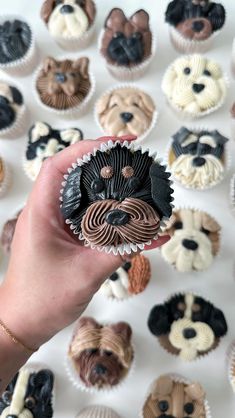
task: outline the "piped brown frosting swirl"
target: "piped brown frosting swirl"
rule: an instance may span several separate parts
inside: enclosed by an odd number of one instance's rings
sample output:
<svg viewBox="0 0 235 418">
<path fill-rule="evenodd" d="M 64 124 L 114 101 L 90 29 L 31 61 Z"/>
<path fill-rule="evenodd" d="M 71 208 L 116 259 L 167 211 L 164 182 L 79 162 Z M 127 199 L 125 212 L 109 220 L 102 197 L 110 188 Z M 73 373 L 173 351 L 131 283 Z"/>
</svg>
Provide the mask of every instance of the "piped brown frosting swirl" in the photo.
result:
<svg viewBox="0 0 235 418">
<path fill-rule="evenodd" d="M 115 246 L 123 244 L 138 244 L 145 243 L 152 239 L 157 235 L 160 225 L 160 217 L 152 207 L 142 200 L 134 198 L 128 198 L 121 202 L 114 200 L 101 200 L 94 203 L 89 207 L 82 220 L 81 226 L 83 237 L 88 243 L 97 247 L 102 247 L 114 245 Z M 115 209 L 121 210 L 129 215 L 129 221 L 124 225 L 112 225 L 106 222 L 106 216 L 108 212 Z"/>
</svg>

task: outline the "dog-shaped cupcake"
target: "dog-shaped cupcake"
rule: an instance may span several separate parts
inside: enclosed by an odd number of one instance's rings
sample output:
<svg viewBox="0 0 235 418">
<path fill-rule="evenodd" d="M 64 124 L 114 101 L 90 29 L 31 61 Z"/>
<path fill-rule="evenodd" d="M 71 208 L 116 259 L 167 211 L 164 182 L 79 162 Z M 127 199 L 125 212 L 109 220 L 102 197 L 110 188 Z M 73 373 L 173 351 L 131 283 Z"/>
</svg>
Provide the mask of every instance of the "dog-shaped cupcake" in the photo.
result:
<svg viewBox="0 0 235 418">
<path fill-rule="evenodd" d="M 191 116 L 200 116 L 206 111 L 211 111 L 217 108 L 221 104 L 225 97 L 227 92 L 226 82 L 219 64 L 199 54 L 192 54 L 194 55 L 185 56 L 178 58 L 172 63 L 165 73 L 162 84 L 162 89 L 173 108 L 185 112 Z"/>
<path fill-rule="evenodd" d="M 125 322 L 121 322 L 111 325 L 101 325 L 92 318 L 84 317 L 78 321 L 78 325 L 73 336 L 69 349 L 69 356 L 72 361 L 74 366 L 82 381 L 87 387 L 94 387 L 101 388 L 115 386 L 126 376 L 131 366 L 133 359 L 133 349 L 131 341 L 132 331 L 129 325 Z"/>
<path fill-rule="evenodd" d="M 41 418 L 45 417 L 50 418 L 53 416 L 53 409 L 52 405 L 53 391 L 54 377 L 51 371 L 46 369 L 43 369 L 37 372 L 30 372 L 27 368 L 23 368 L 14 378 L 3 393 L 0 399 L 0 417 L 5 418 L 9 417 L 13 418 Z"/>
<path fill-rule="evenodd" d="M 30 128 L 28 136 L 28 142 L 25 156 L 24 161 L 24 168 L 26 173 L 33 181 L 36 179 L 39 172 L 42 164 L 45 159 L 54 155 L 58 152 L 75 143 L 83 139 L 83 134 L 80 129 L 76 128 L 71 128 L 60 130 L 54 129 L 47 123 L 38 121 Z"/>
<path fill-rule="evenodd" d="M 0 82 L 0 130 L 6 129 L 10 127 L 15 122 L 18 113 L 21 109 L 23 105 L 23 97 L 19 90 L 16 87 L 9 85 L 5 82 Z"/>
<path fill-rule="evenodd" d="M 229 139 L 222 135 L 217 130 L 211 131 L 204 130 L 198 131 L 194 131 L 190 130 L 183 126 L 173 137 L 171 148 L 169 152 L 168 159 L 169 166 L 174 177 L 177 180 L 183 185 L 190 188 L 199 189 L 204 189 L 212 186 L 218 183 L 223 177 L 226 163 L 225 158 L 225 145 Z"/>
<path fill-rule="evenodd" d="M 162 347 L 172 354 L 177 355 L 182 359 L 186 361 L 191 361 L 199 357 L 208 353 L 217 347 L 221 339 L 227 332 L 227 324 L 223 312 L 217 308 L 212 304 L 204 299 L 191 293 L 179 294 L 171 297 L 166 303 L 154 306 L 151 311 L 148 320 L 148 326 L 152 334 L 157 337 Z"/>
<path fill-rule="evenodd" d="M 47 25 L 50 32 L 52 36 L 64 37 L 65 38 L 81 37 L 87 30 L 93 22 L 96 14 L 96 9 L 94 4 L 92 0 L 46 0 L 42 6 L 41 12 L 41 16 L 44 21 Z"/>
<path fill-rule="evenodd" d="M 0 63 L 3 64 L 11 62 L 21 58 L 26 54 L 30 46 L 32 38 L 32 34 L 28 24 L 20 20 L 16 19 L 11 21 L 9 20 L 5 21 L 0 27 Z"/>
<path fill-rule="evenodd" d="M 152 36 L 149 25 L 149 15 L 143 9 L 139 10 L 128 19 L 126 17 L 122 10 L 118 8 L 111 9 L 111 11 L 106 20 L 105 25 L 104 32 L 101 43 L 101 52 L 109 63 L 119 65 L 130 67 L 140 63 L 150 56 L 152 43 Z"/>
<path fill-rule="evenodd" d="M 145 133 L 150 127 L 155 109 L 155 104 L 149 95 L 139 89 L 130 87 L 124 88 L 118 88 L 101 96 L 97 103 L 96 108 L 97 115 L 100 125 L 106 134 L 118 136 L 129 134 L 139 136 Z"/>
<path fill-rule="evenodd" d="M 169 241 L 161 247 L 161 253 L 165 261 L 172 265 L 180 272 L 202 271 L 208 269 L 214 258 L 217 254 L 220 248 L 220 232 L 221 228 L 217 221 L 205 212 L 192 209 L 180 209 L 174 211 L 171 218 L 167 224 L 164 233 L 170 234 L 171 238 Z"/>
<path fill-rule="evenodd" d="M 221 29 L 225 22 L 225 8 L 219 3 L 212 2 L 208 0 L 173 0 L 168 5 L 166 13 L 166 21 L 177 29 L 185 38 L 193 40 L 200 41 L 207 39 L 211 34 L 220 29 Z"/>
<path fill-rule="evenodd" d="M 149 282 L 151 274 L 150 262 L 146 257 L 140 254 L 135 256 L 129 261 L 127 261 L 108 278 L 103 284 L 100 289 L 100 292 L 110 298 L 121 300 L 126 299 L 131 296 L 143 292 Z"/>
<path fill-rule="evenodd" d="M 43 66 L 38 76 L 36 83 L 36 87 L 41 100 L 44 104 L 50 107 L 61 110 L 72 108 L 80 104 L 87 95 L 90 89 L 89 66 L 89 59 L 85 57 L 82 57 L 74 61 L 67 59 L 62 61 L 58 61 L 51 57 L 47 57 L 43 62 Z"/>
<path fill-rule="evenodd" d="M 196 382 L 186 383 L 183 379 L 168 375 L 161 375 L 151 386 L 150 393 L 143 407 L 143 418 L 184 418 L 188 417 L 193 418 L 206 418 L 206 405 L 205 392 L 200 384 Z"/>
</svg>

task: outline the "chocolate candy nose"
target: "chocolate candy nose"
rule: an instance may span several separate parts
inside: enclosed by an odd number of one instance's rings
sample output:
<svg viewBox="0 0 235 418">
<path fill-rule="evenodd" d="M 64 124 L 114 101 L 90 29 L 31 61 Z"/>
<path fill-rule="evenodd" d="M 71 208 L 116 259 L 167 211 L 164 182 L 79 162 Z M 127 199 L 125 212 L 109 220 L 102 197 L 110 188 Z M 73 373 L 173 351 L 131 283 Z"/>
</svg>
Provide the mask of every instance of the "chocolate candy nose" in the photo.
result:
<svg viewBox="0 0 235 418">
<path fill-rule="evenodd" d="M 185 239 L 182 241 L 182 245 L 187 249 L 192 251 L 196 251 L 198 247 L 198 246 L 197 242 L 193 241 L 195 240 Z"/>
<path fill-rule="evenodd" d="M 205 86 L 206 85 L 202 84 L 194 83 L 192 87 L 194 92 L 197 93 L 199 93 L 204 90 Z"/>
<path fill-rule="evenodd" d="M 107 211 L 106 218 L 106 222 L 111 225 L 114 226 L 120 226 L 124 225 L 129 222 L 129 217 L 128 213 L 118 209 L 115 209 L 108 212 Z"/>
<path fill-rule="evenodd" d="M 107 370 L 106 367 L 101 364 L 97 364 L 95 367 L 95 372 L 100 375 L 101 375 L 105 374 Z"/>
<path fill-rule="evenodd" d="M 120 114 L 121 119 L 126 123 L 131 121 L 133 118 L 133 114 L 128 112 L 124 112 Z"/>
<path fill-rule="evenodd" d="M 197 20 L 193 22 L 192 25 L 192 30 L 195 32 L 201 32 L 203 30 L 204 26 L 204 22 L 201 20 Z"/>
<path fill-rule="evenodd" d="M 203 157 L 195 157 L 192 161 L 192 165 L 196 167 L 200 167 L 204 165 L 206 162 L 205 158 Z"/>
<path fill-rule="evenodd" d="M 190 328 L 186 328 L 183 330 L 183 334 L 184 338 L 189 339 L 190 339 L 194 338 L 197 334 L 198 333 L 194 330 L 196 329 Z"/>
<path fill-rule="evenodd" d="M 70 5 L 63 5 L 60 10 L 60 13 L 63 14 L 69 14 L 74 12 L 74 8 Z"/>
</svg>

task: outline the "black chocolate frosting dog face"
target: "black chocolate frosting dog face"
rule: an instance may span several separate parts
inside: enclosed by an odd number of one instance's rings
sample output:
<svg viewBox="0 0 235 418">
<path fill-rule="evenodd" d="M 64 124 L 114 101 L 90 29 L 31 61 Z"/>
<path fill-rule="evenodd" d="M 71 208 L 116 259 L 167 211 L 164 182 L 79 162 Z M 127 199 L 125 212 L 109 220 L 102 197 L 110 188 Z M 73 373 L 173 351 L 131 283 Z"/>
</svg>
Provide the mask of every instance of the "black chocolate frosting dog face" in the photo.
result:
<svg viewBox="0 0 235 418">
<path fill-rule="evenodd" d="M 173 191 L 170 187 L 169 176 L 164 167 L 150 157 L 148 152 L 134 151 L 132 145 L 109 142 L 108 145 L 102 144 L 100 149 L 95 154 L 88 157 L 88 162 L 78 162 L 78 166 L 70 170 L 70 174 L 65 176 L 66 180 L 62 194 L 62 203 L 61 208 L 63 216 L 71 226 L 75 233 L 82 234 L 81 239 L 85 239 L 91 246 L 98 247 L 112 246 L 116 247 L 123 244 L 140 244 L 148 242 L 156 236 L 160 226 L 161 218 L 171 216 L 172 207 L 170 203 L 172 199 L 171 195 Z"/>
<path fill-rule="evenodd" d="M 31 43 L 32 35 L 31 31 L 27 23 L 16 19 L 12 21 L 5 21 L 0 27 L 0 63 L 5 64 L 16 60 L 21 58 L 25 55 L 29 48 Z"/>
<path fill-rule="evenodd" d="M 22 105 L 23 105 L 23 98 L 21 93 L 20 92 L 16 87 L 8 85 L 6 82 L 0 82 L 0 130 L 5 129 L 9 127 L 15 122 L 17 115 L 17 113 Z"/>
<path fill-rule="evenodd" d="M 23 418 L 27 416 L 27 418 L 51 418 L 53 414 L 52 402 L 54 378 L 52 372 L 49 370 L 43 369 L 38 372 L 31 373 L 25 368 L 20 371 L 14 378 L 3 393 L 0 399 L 0 417 Z"/>
</svg>

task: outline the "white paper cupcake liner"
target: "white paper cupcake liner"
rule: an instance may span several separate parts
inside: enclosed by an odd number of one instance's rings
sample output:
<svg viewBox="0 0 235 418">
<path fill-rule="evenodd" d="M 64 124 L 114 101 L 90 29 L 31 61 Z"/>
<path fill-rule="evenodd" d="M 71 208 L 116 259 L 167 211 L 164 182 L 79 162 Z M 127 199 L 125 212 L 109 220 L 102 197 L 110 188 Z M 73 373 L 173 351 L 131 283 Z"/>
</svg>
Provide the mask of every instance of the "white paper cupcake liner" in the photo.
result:
<svg viewBox="0 0 235 418">
<path fill-rule="evenodd" d="M 80 377 L 74 366 L 72 359 L 68 355 L 66 352 L 64 363 L 66 373 L 70 381 L 76 389 L 80 390 L 89 394 L 99 394 L 106 395 L 116 392 L 124 386 L 129 381 L 136 369 L 136 348 L 132 338 L 131 344 L 133 351 L 133 357 L 132 362 L 129 369 L 127 373 L 121 380 L 119 383 L 113 386 L 101 388 L 98 388 L 94 386 L 90 387 L 87 387 Z M 103 322 L 103 325 L 109 325 L 109 322 Z M 67 346 L 69 346 L 71 342 L 71 337 L 69 343 Z"/>
<path fill-rule="evenodd" d="M 11 171 L 8 165 L 8 164 L 4 163 L 6 162 L 2 160 L 3 162 L 3 169 L 5 174 L 4 179 L 2 183 L 0 183 L 0 198 L 2 198 L 6 193 L 11 185 L 12 178 Z"/>
<path fill-rule="evenodd" d="M 34 33 L 31 26 L 25 18 L 19 15 L 10 14 L 8 15 L 0 15 L 0 24 L 4 23 L 4 21 L 17 19 L 25 22 L 30 27 L 31 33 L 31 44 L 28 50 L 25 55 L 21 58 L 11 62 L 3 64 L 4 63 L 0 63 L 0 69 L 5 72 L 6 72 L 10 75 L 25 76 L 31 73 L 37 64 L 39 57 L 39 51 L 36 42 Z"/>
<path fill-rule="evenodd" d="M 138 93 L 138 91 L 142 91 L 147 94 L 149 94 L 134 84 L 130 83 L 120 83 L 122 84 L 117 84 L 113 87 L 108 89 L 103 93 L 102 94 L 96 102 L 94 108 L 94 118 L 97 125 L 102 133 L 102 134 L 109 135 L 113 135 L 109 132 L 106 132 L 100 123 L 99 118 L 97 112 L 97 105 L 100 99 L 106 95 L 111 93 L 118 89 L 132 88 L 136 90 Z M 136 143 L 142 143 L 149 136 L 152 131 L 156 126 L 158 121 L 159 113 L 157 109 L 156 103 L 154 103 L 155 105 L 155 110 L 153 113 L 152 120 L 148 129 L 135 140 Z"/>
<path fill-rule="evenodd" d="M 66 109 L 58 109 L 48 106 L 41 101 L 40 96 L 37 90 L 36 86 L 36 82 L 42 66 L 40 65 L 36 70 L 33 77 L 33 90 L 35 98 L 39 106 L 41 106 L 45 111 L 58 116 L 72 118 L 76 117 L 80 117 L 84 115 L 90 106 L 90 102 L 95 92 L 96 82 L 93 74 L 89 69 L 89 77 L 91 85 L 88 93 L 81 103 L 76 106 Z M 63 57 L 63 56 L 58 58 L 61 62 L 62 60 L 69 59 L 73 60 L 75 58 L 67 57 Z"/>
<path fill-rule="evenodd" d="M 215 182 L 202 188 L 195 188 L 191 186 L 181 183 L 180 180 L 175 177 L 171 169 L 171 167 L 169 163 L 169 155 L 171 151 L 172 147 L 173 139 L 171 138 L 166 148 L 166 152 L 165 154 L 164 161 L 167 167 L 167 169 L 171 174 L 174 183 L 186 189 L 190 190 L 199 191 L 203 191 L 207 190 L 212 189 L 218 185 L 223 181 L 224 181 L 230 169 L 231 165 L 231 155 L 229 151 L 229 147 L 228 145 L 229 141 L 225 144 L 224 149 L 225 150 L 224 155 L 224 171 L 222 176 Z M 211 128 L 204 126 L 187 126 L 187 128 L 191 131 L 196 133 L 200 133 L 202 131 L 211 131 Z"/>
<path fill-rule="evenodd" d="M 166 374 L 160 376 L 168 376 L 174 380 L 174 381 L 179 383 L 183 383 L 187 385 L 194 383 L 195 382 L 190 379 L 188 379 L 183 376 L 179 375 L 181 374 L 166 373 Z M 144 406 L 147 401 L 148 397 L 151 395 L 153 388 L 154 390 L 155 383 L 157 379 L 155 379 L 150 386 L 144 401 L 142 409 L 139 414 L 139 416 L 140 418 L 144 418 Z M 210 406 L 208 401 L 205 397 L 204 404 L 206 414 L 205 418 L 212 418 Z"/>
<path fill-rule="evenodd" d="M 230 345 L 227 351 L 227 371 L 229 382 L 231 386 L 234 393 L 235 393 L 235 341 L 233 341 Z"/>
<path fill-rule="evenodd" d="M 163 217 L 160 223 L 160 226 L 157 234 L 154 238 L 149 241 L 145 243 L 137 244 L 132 243 L 130 244 L 123 244 L 116 247 L 112 245 L 103 247 L 98 247 L 88 243 L 86 243 L 82 233 L 77 233 L 74 231 L 75 227 L 70 219 L 66 219 L 65 222 L 66 224 L 70 226 L 71 231 L 76 235 L 77 235 L 79 240 L 84 242 L 84 245 L 101 252 L 111 253 L 115 255 L 121 255 L 134 253 L 140 250 L 144 250 L 145 246 L 151 245 L 152 241 L 157 240 L 162 229 L 165 225 L 165 221 L 169 218 Z M 124 146 L 133 151 L 142 150 L 140 146 L 134 142 L 130 142 L 126 141 L 123 142 L 110 140 L 100 145 L 99 149 L 95 148 L 94 147 L 93 152 L 83 156 L 82 160 L 80 158 L 68 168 L 67 172 L 64 176 L 64 180 L 62 183 L 62 188 L 60 191 L 60 201 L 63 201 L 62 194 L 63 196 L 64 187 L 66 186 L 68 177 L 71 172 L 79 166 L 81 166 L 90 161 L 91 157 L 96 155 L 97 150 L 104 152 L 111 149 L 116 147 L 117 144 L 120 144 L 123 148 Z M 151 153 L 149 149 L 146 149 L 145 152 L 148 152 L 150 157 L 152 158 L 154 162 L 161 163 L 162 159 L 157 158 L 156 153 Z M 171 202 L 172 209 L 174 206 Z M 170 186 L 172 183 L 170 181 Z"/>
<path fill-rule="evenodd" d="M 177 29 L 172 26 L 170 26 L 169 30 L 171 43 L 178 52 L 187 54 L 190 53 L 202 53 L 206 52 L 210 49 L 213 44 L 214 40 L 219 34 L 221 30 L 215 32 L 207 39 L 201 41 L 191 40 L 184 37 Z"/>
<path fill-rule="evenodd" d="M 229 200 L 232 214 L 235 216 L 235 174 L 233 174 L 231 179 L 230 182 L 230 193 Z"/>
<path fill-rule="evenodd" d="M 84 408 L 77 414 L 75 418 L 121 418 L 113 409 L 104 405 L 93 404 Z"/>
<path fill-rule="evenodd" d="M 149 67 L 152 61 L 155 56 L 156 50 L 156 36 L 151 27 L 152 37 L 152 45 L 151 52 L 150 56 L 141 63 L 131 67 L 120 66 L 114 64 L 108 63 L 106 59 L 101 52 L 101 48 L 102 40 L 105 29 L 102 29 L 99 35 L 98 40 L 98 49 L 100 54 L 103 59 L 108 70 L 113 77 L 121 81 L 133 81 L 143 76 Z"/>
</svg>

